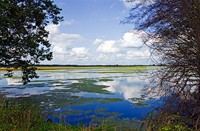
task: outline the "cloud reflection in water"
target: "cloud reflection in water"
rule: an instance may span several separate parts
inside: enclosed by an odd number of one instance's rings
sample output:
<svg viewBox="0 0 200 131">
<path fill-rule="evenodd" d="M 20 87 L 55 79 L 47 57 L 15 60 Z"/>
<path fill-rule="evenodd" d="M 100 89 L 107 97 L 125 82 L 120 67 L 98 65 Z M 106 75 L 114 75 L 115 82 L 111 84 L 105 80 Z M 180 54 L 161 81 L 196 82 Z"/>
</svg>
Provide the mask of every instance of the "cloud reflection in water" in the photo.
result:
<svg viewBox="0 0 200 131">
<path fill-rule="evenodd" d="M 121 77 L 113 79 L 113 81 L 99 82 L 96 84 L 100 85 L 104 85 L 109 87 L 105 88 L 105 90 L 107 90 L 112 93 L 117 93 L 122 95 L 125 100 L 129 100 L 131 98 L 140 98 L 141 96 L 141 91 L 143 88 L 148 82 L 149 81 L 140 78 L 136 75 L 131 76 L 133 77 L 128 76 L 130 77 Z"/>
</svg>

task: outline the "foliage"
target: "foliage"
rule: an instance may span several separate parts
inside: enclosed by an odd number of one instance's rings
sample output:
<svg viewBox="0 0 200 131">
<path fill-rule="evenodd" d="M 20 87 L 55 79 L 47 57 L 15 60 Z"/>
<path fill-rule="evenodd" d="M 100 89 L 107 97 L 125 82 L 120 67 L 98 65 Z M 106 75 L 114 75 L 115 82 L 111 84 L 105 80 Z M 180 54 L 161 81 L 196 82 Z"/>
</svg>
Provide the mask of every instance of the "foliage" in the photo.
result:
<svg viewBox="0 0 200 131">
<path fill-rule="evenodd" d="M 200 65 L 200 31 L 199 33 L 200 27 L 199 25 L 200 21 L 200 0 L 180 0 L 176 1 L 172 0 L 156 0 L 150 3 L 146 0 L 142 0 L 141 3 L 135 5 L 135 7 L 130 11 L 130 15 L 125 21 L 125 23 L 136 23 L 136 29 L 144 31 L 143 35 L 144 43 L 150 47 L 152 52 L 155 56 L 159 56 L 158 61 L 160 65 L 167 65 L 157 72 L 155 74 L 153 83 L 154 83 L 152 87 L 148 87 L 147 91 L 156 92 L 161 95 L 165 97 L 166 103 L 160 112 L 169 112 L 173 113 L 178 112 L 182 115 L 185 115 L 192 118 L 192 119 L 197 122 L 193 123 L 193 128 L 200 129 L 200 109 Z M 155 83 L 159 83 L 156 86 Z"/>
<path fill-rule="evenodd" d="M 152 131 L 156 130 L 161 131 L 193 131 L 193 128 L 191 128 L 192 123 L 192 119 L 189 118 L 184 116 L 181 116 L 177 114 L 164 113 L 160 113 L 156 115 L 155 114 L 151 112 L 148 117 L 144 120 L 143 125 L 144 126 L 145 126 L 148 131 Z"/>
<path fill-rule="evenodd" d="M 54 4 L 52 0 L 0 0 L 0 19 L 1 23 L 0 30 L 0 67 L 13 68 L 21 68 L 23 74 L 22 78 L 25 85 L 28 82 L 30 78 L 38 77 L 35 71 L 36 68 L 31 66 L 37 64 L 41 61 L 48 60 L 52 60 L 52 52 L 50 52 L 50 47 L 51 45 L 48 40 L 48 36 L 49 32 L 45 28 L 49 22 L 53 22 L 53 24 L 57 24 L 63 18 L 59 16 L 61 9 Z M 8 72 L 8 76 L 11 76 Z"/>
</svg>

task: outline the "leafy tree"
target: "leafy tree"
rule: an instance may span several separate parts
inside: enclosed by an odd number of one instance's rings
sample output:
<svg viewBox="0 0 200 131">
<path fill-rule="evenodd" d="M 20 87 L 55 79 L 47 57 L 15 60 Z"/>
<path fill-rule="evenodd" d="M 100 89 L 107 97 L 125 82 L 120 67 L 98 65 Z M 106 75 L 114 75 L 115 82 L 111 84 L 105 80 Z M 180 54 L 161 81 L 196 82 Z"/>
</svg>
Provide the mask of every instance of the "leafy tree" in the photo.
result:
<svg viewBox="0 0 200 131">
<path fill-rule="evenodd" d="M 160 113 L 164 112 L 168 112 L 182 115 L 190 117 L 192 120 L 191 125 L 198 130 L 200 129 L 200 62 L 200 12 L 200 0 L 155 0 L 151 2 L 146 0 L 142 0 L 141 2 L 136 4 L 130 11 L 130 16 L 125 19 L 124 23 L 133 23 L 136 25 L 136 29 L 145 31 L 146 33 L 144 38 L 144 42 L 151 48 L 152 54 L 159 56 L 159 64 L 166 65 L 160 70 L 156 72 L 153 78 L 157 84 L 155 87 L 155 83 L 150 87 L 146 90 L 156 92 L 164 96 L 166 104 L 161 108 Z M 132 0 L 133 1 L 139 2 L 136 0 Z"/>
<path fill-rule="evenodd" d="M 52 60 L 52 53 L 50 50 L 51 45 L 48 40 L 48 36 L 49 32 L 45 28 L 49 22 L 53 22 L 53 24 L 56 24 L 64 18 L 59 16 L 61 9 L 54 4 L 52 0 L 0 0 L 0 24 L 1 22 L 0 31 L 0 67 L 8 68 L 8 76 L 12 76 L 12 72 L 11 68 L 21 68 L 23 74 L 22 78 L 25 85 L 28 82 L 30 78 L 38 77 L 35 71 L 34 65 L 40 63 L 40 61 L 48 60 Z"/>
</svg>

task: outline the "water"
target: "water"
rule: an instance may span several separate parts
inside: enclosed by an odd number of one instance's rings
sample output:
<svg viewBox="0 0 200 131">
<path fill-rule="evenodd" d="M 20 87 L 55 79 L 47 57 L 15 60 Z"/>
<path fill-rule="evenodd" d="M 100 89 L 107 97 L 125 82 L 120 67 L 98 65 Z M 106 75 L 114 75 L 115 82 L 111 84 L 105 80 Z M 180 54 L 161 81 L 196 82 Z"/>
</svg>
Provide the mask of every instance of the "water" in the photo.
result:
<svg viewBox="0 0 200 131">
<path fill-rule="evenodd" d="M 158 105 L 158 100 L 154 98 L 153 99 L 145 96 L 141 90 L 145 85 L 148 85 L 148 80 L 145 79 L 145 73 L 126 72 L 118 71 L 114 72 L 105 68 L 103 69 L 88 69 L 66 70 L 37 71 L 38 75 L 40 76 L 39 79 L 34 79 L 27 85 L 23 85 L 20 78 L 15 77 L 13 78 L 3 78 L 3 72 L 0 72 L 0 92 L 4 93 L 7 97 L 18 98 L 22 99 L 28 97 L 37 101 L 38 106 L 42 108 L 45 114 L 46 119 L 52 119 L 55 123 L 60 122 L 64 122 L 68 124 L 86 124 L 97 123 L 103 120 L 112 121 L 117 120 L 130 119 L 135 118 L 141 120 L 145 117 L 148 112 Z M 15 76 L 19 76 L 21 72 L 15 72 Z"/>
</svg>

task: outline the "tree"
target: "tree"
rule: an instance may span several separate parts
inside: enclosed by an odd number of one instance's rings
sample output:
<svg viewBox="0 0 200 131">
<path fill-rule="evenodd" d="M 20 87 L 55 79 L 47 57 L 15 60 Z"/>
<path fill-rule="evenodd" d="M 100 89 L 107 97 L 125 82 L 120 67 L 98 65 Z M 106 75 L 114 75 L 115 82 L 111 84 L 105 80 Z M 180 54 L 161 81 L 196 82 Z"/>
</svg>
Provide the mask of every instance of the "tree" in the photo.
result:
<svg viewBox="0 0 200 131">
<path fill-rule="evenodd" d="M 45 28 L 49 22 L 53 22 L 53 24 L 56 24 L 64 18 L 59 16 L 61 9 L 54 4 L 52 0 L 0 0 L 0 20 L 1 24 L 0 29 L 0 67 L 8 68 L 8 76 L 12 76 L 10 68 L 21 68 L 23 74 L 22 78 L 25 85 L 28 82 L 30 78 L 38 77 L 35 71 L 34 65 L 40 63 L 40 61 L 48 60 L 52 60 L 52 53 L 50 50 L 51 45 L 48 40 L 48 36 L 49 32 Z"/>
<path fill-rule="evenodd" d="M 160 112 L 163 112 L 173 114 L 179 114 L 183 116 L 187 116 L 191 118 L 191 123 L 195 129 L 200 130 L 200 63 L 200 12 L 200 0 L 177 0 L 179 1 L 171 0 L 156 0 L 150 3 L 147 3 L 147 0 L 142 0 L 141 3 L 136 4 L 130 11 L 130 16 L 126 18 L 125 23 L 132 23 L 136 24 L 136 29 L 140 30 L 144 30 L 148 35 L 148 37 L 145 36 L 144 40 L 150 47 L 153 54 L 159 55 L 159 65 L 167 65 L 155 73 L 155 76 L 153 77 L 154 81 L 156 80 L 157 85 L 153 84 L 154 85 L 150 87 L 146 90 L 156 92 L 162 95 L 166 103 L 165 103 L 164 107 L 160 108 Z M 132 0 L 133 3 L 136 0 Z"/>
</svg>

